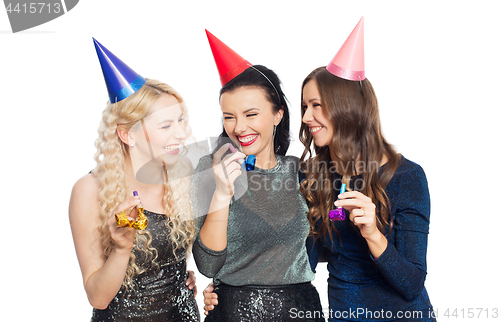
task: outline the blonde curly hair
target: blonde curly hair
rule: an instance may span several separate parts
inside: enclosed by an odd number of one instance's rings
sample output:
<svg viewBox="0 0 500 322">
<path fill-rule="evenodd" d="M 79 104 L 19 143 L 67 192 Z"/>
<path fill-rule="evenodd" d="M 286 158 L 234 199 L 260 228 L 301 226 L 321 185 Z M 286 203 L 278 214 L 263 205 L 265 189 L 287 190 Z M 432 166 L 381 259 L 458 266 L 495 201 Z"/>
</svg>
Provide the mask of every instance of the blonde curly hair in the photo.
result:
<svg viewBox="0 0 500 322">
<path fill-rule="evenodd" d="M 180 104 L 187 123 L 187 112 L 180 95 L 170 86 L 155 80 L 146 79 L 146 83 L 135 93 L 123 100 L 113 104 L 109 103 L 102 114 L 102 119 L 98 131 L 99 135 L 95 143 L 97 150 L 94 158 L 98 165 L 91 171 L 97 179 L 99 184 L 99 200 L 101 224 L 99 228 L 100 240 L 104 250 L 104 259 L 108 258 L 114 246 L 107 223 L 109 213 L 119 204 L 131 196 L 126 178 L 126 158 L 129 154 L 129 147 L 121 141 L 117 133 L 118 125 L 128 131 L 150 113 L 150 108 L 159 97 L 164 94 L 173 95 Z M 195 230 L 191 202 L 189 197 L 190 183 L 189 177 L 184 175 L 190 166 L 178 161 L 171 169 L 163 168 L 164 176 L 164 194 L 163 198 L 164 212 L 168 218 L 167 225 L 170 231 L 169 237 L 176 257 L 178 250 L 184 249 L 189 251 L 193 241 Z M 147 261 L 156 266 L 157 250 L 151 247 L 151 237 L 147 230 L 137 232 L 134 242 L 134 248 L 144 253 Z M 145 268 L 138 266 L 135 261 L 136 257 L 132 251 L 123 284 L 126 287 L 133 287 L 133 277 L 144 272 Z M 186 131 L 188 138 L 191 133 L 187 126 Z"/>
</svg>

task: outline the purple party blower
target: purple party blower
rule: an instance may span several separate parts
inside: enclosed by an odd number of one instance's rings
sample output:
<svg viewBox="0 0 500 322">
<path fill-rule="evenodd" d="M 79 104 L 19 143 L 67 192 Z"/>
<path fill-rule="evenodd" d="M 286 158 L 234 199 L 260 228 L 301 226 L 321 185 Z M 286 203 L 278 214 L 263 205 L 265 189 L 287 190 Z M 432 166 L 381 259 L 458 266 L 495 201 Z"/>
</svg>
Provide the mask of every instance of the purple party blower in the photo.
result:
<svg viewBox="0 0 500 322">
<path fill-rule="evenodd" d="M 341 221 L 345 220 L 345 213 L 343 208 L 342 207 L 338 207 L 338 208 L 331 210 L 330 209 L 329 216 L 331 221 Z M 346 184 L 344 183 L 342 183 L 339 195 L 340 194 L 344 193 L 346 188 Z"/>
</svg>

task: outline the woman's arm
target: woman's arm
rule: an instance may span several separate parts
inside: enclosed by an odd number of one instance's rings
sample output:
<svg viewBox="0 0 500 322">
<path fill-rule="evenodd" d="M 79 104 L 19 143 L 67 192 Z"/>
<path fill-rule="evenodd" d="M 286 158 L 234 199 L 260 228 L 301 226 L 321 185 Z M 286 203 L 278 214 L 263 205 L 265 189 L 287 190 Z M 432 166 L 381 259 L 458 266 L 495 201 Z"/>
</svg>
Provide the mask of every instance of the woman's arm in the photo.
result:
<svg viewBox="0 0 500 322">
<path fill-rule="evenodd" d="M 208 277 L 214 277 L 223 265 L 225 261 L 227 241 L 227 227 L 229 210 L 229 206 L 234 190 L 234 181 L 241 173 L 241 165 L 236 161 L 245 155 L 239 152 L 228 156 L 221 161 L 221 156 L 228 150 L 228 145 L 224 145 L 214 156 L 214 158 L 205 157 L 200 160 L 193 177 L 193 183 L 192 198 L 194 211 L 196 216 L 199 233 L 193 245 L 193 253 L 199 272 Z"/>
<path fill-rule="evenodd" d="M 216 184 L 216 188 L 211 201 L 207 216 L 199 234 L 201 240 L 205 246 L 213 250 L 218 251 L 225 250 L 227 243 L 227 226 L 230 201 L 234 193 L 234 181 L 242 173 L 241 168 L 241 164 L 237 161 L 245 157 L 244 153 L 239 152 L 229 155 L 221 160 L 222 156 L 229 148 L 229 144 L 226 144 L 214 154 L 213 163 L 212 165 Z"/>
<path fill-rule="evenodd" d="M 310 267 L 311 265 L 311 270 L 315 273 L 316 273 L 316 269 L 318 262 L 325 261 L 323 257 L 324 248 L 322 242 L 320 238 L 316 238 L 316 239 L 312 236 L 308 236 L 306 240 L 306 247 L 309 259 Z"/>
<path fill-rule="evenodd" d="M 115 246 L 107 259 L 104 260 L 99 228 L 101 226 L 98 195 L 99 191 L 97 180 L 92 174 L 88 174 L 76 182 L 73 188 L 69 208 L 69 217 L 76 251 L 82 274 L 85 290 L 90 303 L 94 308 L 105 309 L 116 295 L 122 284 L 127 268 L 135 234 L 135 229 L 117 227 L 114 218 L 114 213 L 136 206 L 139 202 L 138 198 L 131 198 L 117 206 L 114 212 L 110 213 L 109 223 L 111 236 L 115 242 Z M 130 216 L 137 216 L 135 209 Z"/>
<path fill-rule="evenodd" d="M 399 195 L 395 204 L 394 245 L 388 244 L 387 249 L 374 261 L 388 283 L 408 300 L 414 299 L 422 293 L 426 276 L 426 257 L 430 218 L 430 199 L 427 180 L 424 171 L 420 166 L 416 166 L 402 175 L 398 186 Z"/>
<path fill-rule="evenodd" d="M 388 243 L 386 238 L 376 227 L 375 206 L 369 198 L 358 192 L 346 192 L 338 197 L 343 198 L 351 199 L 338 200 L 335 204 L 346 208 L 351 212 L 350 217 L 354 224 L 359 227 L 362 235 L 366 240 L 375 263 L 387 282 L 407 300 L 411 300 L 421 294 L 426 276 L 426 262 L 427 240 L 429 228 L 430 208 L 430 200 L 425 172 L 416 164 L 414 167 L 401 174 L 396 180 L 399 181 L 396 189 L 397 197 L 391 201 L 391 206 L 395 210 L 394 233 L 394 244 Z"/>
</svg>

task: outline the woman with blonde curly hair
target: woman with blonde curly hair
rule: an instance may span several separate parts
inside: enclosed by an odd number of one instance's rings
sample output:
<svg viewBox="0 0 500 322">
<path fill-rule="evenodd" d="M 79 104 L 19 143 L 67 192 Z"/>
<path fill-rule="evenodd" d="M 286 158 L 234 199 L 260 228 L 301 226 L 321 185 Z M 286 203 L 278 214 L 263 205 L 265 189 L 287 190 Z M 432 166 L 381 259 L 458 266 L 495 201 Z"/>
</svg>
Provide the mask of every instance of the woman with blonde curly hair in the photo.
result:
<svg viewBox="0 0 500 322">
<path fill-rule="evenodd" d="M 199 321 L 199 313 L 194 297 L 196 293 L 193 276 L 188 277 L 186 269 L 186 256 L 191 247 L 195 232 L 189 195 L 189 178 L 184 174 L 191 169 L 181 160 L 183 142 L 189 135 L 187 124 L 187 112 L 178 93 L 168 85 L 154 80 L 145 79 L 138 75 L 95 40 L 96 46 L 110 94 L 110 102 L 104 110 L 97 140 L 96 166 L 91 172 L 77 181 L 73 188 L 70 202 L 69 215 L 75 246 L 83 277 L 84 285 L 90 304 L 94 307 L 92 321 L 120 321 L 124 320 L 157 321 Z M 113 91 L 113 76 L 108 76 L 102 52 L 112 61 L 113 65 L 123 69 L 125 78 L 132 74 L 138 76 L 118 92 Z M 132 223 L 142 223 L 145 228 L 141 227 L 120 226 L 114 214 L 126 214 L 125 221 Z M 147 175 L 138 176 L 145 168 Z"/>
</svg>

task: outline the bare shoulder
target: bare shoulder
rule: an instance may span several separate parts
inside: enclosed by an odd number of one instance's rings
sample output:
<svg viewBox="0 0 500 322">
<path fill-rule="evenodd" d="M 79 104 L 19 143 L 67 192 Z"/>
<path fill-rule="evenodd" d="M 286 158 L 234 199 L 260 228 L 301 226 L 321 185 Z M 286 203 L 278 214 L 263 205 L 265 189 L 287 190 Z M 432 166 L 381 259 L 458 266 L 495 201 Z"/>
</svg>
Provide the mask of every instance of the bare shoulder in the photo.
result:
<svg viewBox="0 0 500 322">
<path fill-rule="evenodd" d="M 73 187 L 70 200 L 69 211 L 70 219 L 75 216 L 79 216 L 79 214 L 83 213 L 87 215 L 92 214 L 99 215 L 99 186 L 97 178 L 92 174 L 86 174 L 75 183 Z"/>
<path fill-rule="evenodd" d="M 73 187 L 72 195 L 76 193 L 98 193 L 99 187 L 98 181 L 96 177 L 91 173 L 85 175 L 78 180 Z"/>
</svg>

